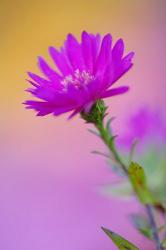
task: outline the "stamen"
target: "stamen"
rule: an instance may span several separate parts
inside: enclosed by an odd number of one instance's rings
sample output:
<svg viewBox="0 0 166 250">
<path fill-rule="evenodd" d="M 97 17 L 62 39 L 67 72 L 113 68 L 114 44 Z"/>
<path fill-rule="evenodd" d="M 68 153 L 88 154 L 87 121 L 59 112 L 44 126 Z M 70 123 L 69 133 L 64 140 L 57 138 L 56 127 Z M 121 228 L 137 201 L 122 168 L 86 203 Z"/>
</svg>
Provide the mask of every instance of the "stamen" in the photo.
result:
<svg viewBox="0 0 166 250">
<path fill-rule="evenodd" d="M 91 81 L 95 79 L 95 76 L 91 75 L 88 71 L 82 70 L 84 71 L 80 71 L 81 70 L 77 69 L 75 70 L 73 75 L 67 75 L 61 82 L 64 86 L 65 89 L 67 86 L 67 85 L 72 84 L 78 88 L 79 88 L 84 85 L 86 85 Z"/>
</svg>

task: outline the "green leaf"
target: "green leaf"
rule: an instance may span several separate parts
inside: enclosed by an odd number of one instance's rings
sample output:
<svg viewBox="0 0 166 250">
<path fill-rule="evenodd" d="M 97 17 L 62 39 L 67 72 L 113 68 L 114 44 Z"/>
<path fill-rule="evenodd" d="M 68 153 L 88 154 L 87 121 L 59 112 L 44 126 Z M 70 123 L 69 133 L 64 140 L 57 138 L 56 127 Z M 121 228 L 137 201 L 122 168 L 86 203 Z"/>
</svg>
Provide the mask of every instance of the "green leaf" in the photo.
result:
<svg viewBox="0 0 166 250">
<path fill-rule="evenodd" d="M 153 237 L 153 235 L 151 227 L 148 220 L 147 221 L 146 217 L 140 214 L 134 214 L 130 215 L 130 217 L 135 228 L 146 237 L 150 239 L 154 238 Z"/>
<path fill-rule="evenodd" d="M 103 156 L 109 159 L 111 158 L 111 156 L 105 153 L 95 150 L 91 151 L 92 154 L 96 154 L 102 156 Z"/>
<path fill-rule="evenodd" d="M 89 132 L 95 135 L 96 135 L 96 136 L 101 138 L 100 134 L 95 130 L 93 129 L 88 129 Z"/>
<path fill-rule="evenodd" d="M 111 129 L 111 125 L 112 121 L 116 118 L 115 117 L 111 117 L 110 120 L 109 118 L 106 124 L 106 128 L 107 130 L 110 134 L 111 136 L 112 132 Z"/>
<path fill-rule="evenodd" d="M 118 137 L 118 135 L 115 135 L 111 136 L 109 140 L 109 144 L 112 145 L 117 137 Z"/>
<path fill-rule="evenodd" d="M 166 237 L 162 242 L 161 244 L 162 248 L 166 248 Z"/>
<path fill-rule="evenodd" d="M 153 232 L 150 224 L 148 220 L 144 215 L 140 214 L 133 214 L 131 215 L 130 216 L 130 217 L 135 228 L 142 234 L 146 237 L 151 240 L 153 240 Z M 161 225 L 163 226 L 158 227 L 158 233 L 159 233 L 164 230 L 165 230 L 166 225 L 165 227 L 165 225 Z"/>
<path fill-rule="evenodd" d="M 107 229 L 102 227 L 102 229 L 108 236 L 118 248 L 120 250 L 139 250 L 139 248 L 134 245 L 127 240 L 122 237 L 119 235 Z"/>
<path fill-rule="evenodd" d="M 131 185 L 129 182 L 119 182 L 121 183 L 116 182 L 118 183 L 113 183 L 102 186 L 101 191 L 104 194 L 108 196 L 118 197 L 119 198 L 128 199 L 130 198 L 132 194 L 132 190 Z"/>
<path fill-rule="evenodd" d="M 131 183 L 135 192 L 137 195 L 141 203 L 146 204 L 154 204 L 156 203 L 154 198 L 151 193 L 148 189 L 146 178 L 144 171 L 144 170 L 139 164 L 132 162 L 128 170 L 129 175 Z"/>
<path fill-rule="evenodd" d="M 129 157 L 129 165 L 133 159 L 136 147 L 139 141 L 140 140 L 137 139 L 133 140 L 130 150 Z"/>
<path fill-rule="evenodd" d="M 141 233 L 147 238 L 151 240 L 153 240 L 153 234 L 151 229 L 149 228 L 139 228 L 139 232 Z"/>
</svg>

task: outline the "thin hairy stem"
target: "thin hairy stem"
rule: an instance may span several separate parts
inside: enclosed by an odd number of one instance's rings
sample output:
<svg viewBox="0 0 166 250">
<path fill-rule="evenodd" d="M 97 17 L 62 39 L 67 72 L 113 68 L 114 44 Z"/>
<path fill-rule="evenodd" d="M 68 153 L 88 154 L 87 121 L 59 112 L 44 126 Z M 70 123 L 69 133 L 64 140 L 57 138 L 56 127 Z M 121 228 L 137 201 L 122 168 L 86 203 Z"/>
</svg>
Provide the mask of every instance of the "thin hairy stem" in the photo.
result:
<svg viewBox="0 0 166 250">
<path fill-rule="evenodd" d="M 95 125 L 98 130 L 103 141 L 109 149 L 113 155 L 115 160 L 116 160 L 116 161 L 120 166 L 122 168 L 126 175 L 128 175 L 128 171 L 126 166 L 123 162 L 117 150 L 116 149 L 114 142 L 114 139 L 113 141 L 112 137 L 109 132 L 104 126 L 103 121 L 102 122 L 95 124 Z"/>
<path fill-rule="evenodd" d="M 146 210 L 149 220 L 149 222 L 151 226 L 153 237 L 154 240 L 156 244 L 156 250 L 162 250 L 163 248 L 161 247 L 160 240 L 158 233 L 158 230 L 155 220 L 153 213 L 153 209 L 151 205 L 148 204 L 145 206 Z"/>
<path fill-rule="evenodd" d="M 115 146 L 114 141 L 112 138 L 112 136 L 109 132 L 104 126 L 104 124 L 103 120 L 99 122 L 94 124 L 97 129 L 99 132 L 100 136 L 114 157 L 114 158 L 119 165 L 122 169 L 128 178 L 129 178 L 128 168 L 127 167 L 123 162 Z M 152 231 L 153 235 L 153 238 L 156 244 L 156 250 L 162 250 L 163 248 L 161 247 L 160 240 L 156 223 L 153 215 L 152 206 L 148 204 L 144 206 L 145 207 L 147 215 L 148 216 Z"/>
</svg>

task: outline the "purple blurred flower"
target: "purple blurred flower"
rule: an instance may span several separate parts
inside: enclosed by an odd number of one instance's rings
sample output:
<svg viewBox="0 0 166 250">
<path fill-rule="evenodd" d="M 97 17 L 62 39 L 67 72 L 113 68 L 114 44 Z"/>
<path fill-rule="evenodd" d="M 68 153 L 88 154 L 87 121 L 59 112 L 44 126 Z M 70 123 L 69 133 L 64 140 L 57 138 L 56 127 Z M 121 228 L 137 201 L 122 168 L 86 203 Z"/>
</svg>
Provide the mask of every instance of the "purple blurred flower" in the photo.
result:
<svg viewBox="0 0 166 250">
<path fill-rule="evenodd" d="M 120 144 L 126 146 L 131 146 L 131 145 L 134 140 L 138 140 L 141 144 L 146 142 L 150 143 L 153 141 L 155 144 L 159 138 L 160 143 L 163 139 L 164 142 L 166 138 L 166 124 L 164 120 L 159 111 L 152 111 L 147 107 L 143 107 L 139 109 L 137 113 L 130 117 L 127 123 L 128 130 L 124 136 L 123 134 L 120 140 Z"/>
<path fill-rule="evenodd" d="M 133 51 L 123 57 L 124 47 L 123 39 L 119 39 L 116 43 L 113 48 L 111 47 L 112 43 L 112 38 L 110 34 L 105 35 L 101 42 L 100 35 L 88 34 L 85 30 L 82 34 L 82 39 L 80 44 L 72 34 L 68 35 L 63 47 L 59 51 L 53 47 L 48 48 L 50 55 L 57 67 L 58 71 L 53 70 L 42 57 L 39 57 L 38 62 L 40 69 L 44 75 L 44 78 L 30 72 L 28 74 L 31 79 L 29 81 L 33 86 L 33 88 L 26 90 L 28 91 L 41 100 L 29 100 L 25 102 L 26 108 L 38 111 L 37 115 L 42 116 L 52 113 L 56 116 L 66 112 L 73 111 L 70 117 L 82 111 L 88 112 L 96 100 L 124 93 L 128 90 L 128 86 L 124 86 L 116 88 L 110 88 L 118 79 L 130 69 L 132 65 L 131 61 L 134 54 Z"/>
</svg>

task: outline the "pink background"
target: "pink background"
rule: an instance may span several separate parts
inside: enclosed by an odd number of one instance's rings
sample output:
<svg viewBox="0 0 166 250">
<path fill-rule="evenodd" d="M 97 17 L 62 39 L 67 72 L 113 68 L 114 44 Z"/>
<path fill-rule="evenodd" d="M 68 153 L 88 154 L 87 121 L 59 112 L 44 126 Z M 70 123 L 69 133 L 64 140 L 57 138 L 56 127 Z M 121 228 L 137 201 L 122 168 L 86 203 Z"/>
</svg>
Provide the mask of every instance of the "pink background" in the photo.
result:
<svg viewBox="0 0 166 250">
<path fill-rule="evenodd" d="M 166 17 L 165 12 L 166 4 L 165 0 L 128 0 L 124 1 L 120 0 L 62 1 L 53 0 L 19 1 L 1 0 L 1 12 L 0 17 L 1 33 L 0 60 L 1 72 L 1 151 L 0 188 L 0 250 L 105 250 L 116 249 L 110 241 L 101 230 L 99 226 L 105 226 L 123 235 L 143 249 L 152 250 L 150 244 L 135 231 L 129 223 L 127 217 L 130 211 L 139 211 L 139 206 L 133 201 L 120 201 L 115 199 L 103 197 L 99 191 L 99 186 L 112 180 L 110 171 L 103 158 L 90 154 L 93 149 L 104 149 L 103 145 L 92 135 L 87 132 L 88 126 L 84 124 L 82 120 L 77 117 L 70 121 L 66 121 L 66 116 L 55 118 L 51 116 L 40 118 L 36 117 L 32 111 L 26 111 L 21 103 L 29 96 L 24 90 L 28 85 L 25 81 L 27 70 L 37 72 L 36 57 L 43 54 L 48 60 L 47 49 L 49 45 L 60 46 L 68 32 L 73 32 L 78 38 L 84 29 L 90 32 L 111 33 L 115 40 L 120 37 L 124 39 L 126 46 L 126 51 L 133 50 L 137 53 L 134 59 L 135 65 L 131 71 L 118 82 L 120 83 L 129 84 L 132 90 L 126 95 L 110 99 L 106 102 L 110 105 L 110 114 L 117 117 L 115 123 L 116 130 L 123 131 L 123 121 L 127 115 L 141 105 L 147 103 L 152 107 L 164 108 L 165 100 L 165 79 L 166 34 L 165 27 Z"/>
</svg>

